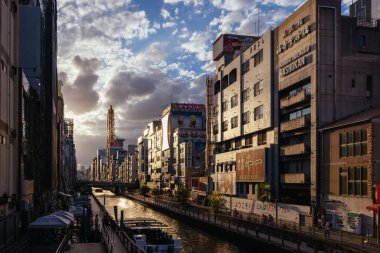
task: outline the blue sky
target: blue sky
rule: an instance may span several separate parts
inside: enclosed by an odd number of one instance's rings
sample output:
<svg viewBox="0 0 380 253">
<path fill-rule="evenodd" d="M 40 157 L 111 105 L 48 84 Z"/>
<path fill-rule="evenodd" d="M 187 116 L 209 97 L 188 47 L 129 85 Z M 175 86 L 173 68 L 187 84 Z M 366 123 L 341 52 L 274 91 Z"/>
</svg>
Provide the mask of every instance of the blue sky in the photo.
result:
<svg viewBox="0 0 380 253">
<path fill-rule="evenodd" d="M 158 118 L 163 107 L 169 103 L 171 98 L 173 102 L 182 102 L 205 103 L 205 75 L 214 73 L 214 66 L 211 58 L 212 52 L 212 42 L 222 33 L 233 33 L 253 35 L 260 34 L 271 27 L 275 27 L 301 4 L 304 0 L 58 0 L 58 66 L 59 78 L 64 82 L 65 117 L 73 118 L 75 123 L 75 138 L 78 162 L 82 164 L 89 164 L 91 159 L 95 156 L 97 147 L 104 147 L 106 138 L 106 115 L 108 106 L 112 104 L 116 110 L 116 135 L 126 138 L 126 143 L 135 144 L 136 140 L 142 133 L 147 123 Z M 258 12 L 260 21 L 259 29 L 257 28 Z"/>
</svg>

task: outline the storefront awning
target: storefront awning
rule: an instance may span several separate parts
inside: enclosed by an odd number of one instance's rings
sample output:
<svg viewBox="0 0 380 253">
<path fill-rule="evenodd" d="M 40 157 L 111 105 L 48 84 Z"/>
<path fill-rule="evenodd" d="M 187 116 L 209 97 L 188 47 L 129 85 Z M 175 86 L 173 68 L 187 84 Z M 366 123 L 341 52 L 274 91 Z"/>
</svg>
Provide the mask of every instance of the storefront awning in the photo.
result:
<svg viewBox="0 0 380 253">
<path fill-rule="evenodd" d="M 372 211 L 377 212 L 380 207 L 380 204 L 373 204 L 369 205 L 365 208 Z"/>
</svg>

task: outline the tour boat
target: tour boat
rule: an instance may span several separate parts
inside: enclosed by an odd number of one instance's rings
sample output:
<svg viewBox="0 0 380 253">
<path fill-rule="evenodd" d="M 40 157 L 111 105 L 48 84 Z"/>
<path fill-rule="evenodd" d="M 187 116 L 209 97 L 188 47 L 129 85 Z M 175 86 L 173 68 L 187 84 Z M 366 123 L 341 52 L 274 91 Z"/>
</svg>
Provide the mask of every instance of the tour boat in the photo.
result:
<svg viewBox="0 0 380 253">
<path fill-rule="evenodd" d="M 174 238 L 170 231 L 170 226 L 167 225 L 154 219 L 144 218 L 135 218 L 131 219 L 125 219 L 122 226 L 127 235 L 136 243 L 136 245 L 143 249 L 149 253 L 179 253 L 182 248 L 182 239 L 178 237 Z"/>
</svg>

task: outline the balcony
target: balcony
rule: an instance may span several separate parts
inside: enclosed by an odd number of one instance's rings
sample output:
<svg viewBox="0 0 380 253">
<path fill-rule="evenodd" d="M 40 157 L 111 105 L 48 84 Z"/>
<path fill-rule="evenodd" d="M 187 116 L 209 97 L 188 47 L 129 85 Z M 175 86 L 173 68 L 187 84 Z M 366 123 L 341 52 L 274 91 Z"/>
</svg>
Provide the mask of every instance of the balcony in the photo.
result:
<svg viewBox="0 0 380 253">
<path fill-rule="evenodd" d="M 304 184 L 305 182 L 305 173 L 284 173 L 282 174 L 281 175 L 281 183 L 286 184 Z"/>
<path fill-rule="evenodd" d="M 289 145 L 281 147 L 281 156 L 301 155 L 304 154 L 309 153 L 309 145 L 305 143 L 301 143 L 297 144 Z"/>
<path fill-rule="evenodd" d="M 281 123 L 281 133 L 289 131 L 294 130 L 305 127 L 310 125 L 310 114 L 309 114 L 299 118 Z"/>
<path fill-rule="evenodd" d="M 291 96 L 286 97 L 281 99 L 280 102 L 280 108 L 282 109 L 289 106 L 296 104 L 300 102 L 305 101 L 310 99 L 310 95 L 306 93 L 306 90 L 303 90 L 303 91 Z"/>
</svg>

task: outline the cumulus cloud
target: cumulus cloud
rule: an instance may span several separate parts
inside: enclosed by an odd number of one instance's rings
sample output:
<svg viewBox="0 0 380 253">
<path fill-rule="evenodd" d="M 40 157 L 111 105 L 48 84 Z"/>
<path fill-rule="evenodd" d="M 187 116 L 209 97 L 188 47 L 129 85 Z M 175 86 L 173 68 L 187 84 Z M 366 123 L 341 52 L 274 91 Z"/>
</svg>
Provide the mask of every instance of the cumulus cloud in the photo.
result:
<svg viewBox="0 0 380 253">
<path fill-rule="evenodd" d="M 177 4 L 182 2 L 183 4 L 188 5 L 200 6 L 203 5 L 203 0 L 164 0 L 164 3 L 169 4 Z"/>
<path fill-rule="evenodd" d="M 161 16 L 165 19 L 166 19 L 170 18 L 170 14 L 169 11 L 164 8 L 162 8 L 161 11 Z"/>
<path fill-rule="evenodd" d="M 110 89 L 107 91 L 106 96 L 109 97 L 111 102 L 117 105 L 123 103 L 128 99 L 141 98 L 141 97 L 152 93 L 155 89 L 155 80 L 151 76 L 139 75 L 135 73 L 127 72 L 120 72 L 115 75 L 110 82 Z"/>
<path fill-rule="evenodd" d="M 194 32 L 190 37 L 188 42 L 183 43 L 181 47 L 186 51 L 195 54 L 198 60 L 202 61 L 206 61 L 212 58 L 212 54 L 210 46 L 210 41 L 212 38 L 212 32 L 210 31 L 204 31 L 202 32 Z"/>
<path fill-rule="evenodd" d="M 60 78 L 64 83 L 63 90 L 64 98 L 69 110 L 70 110 L 78 114 L 82 114 L 91 111 L 95 109 L 99 99 L 98 93 L 94 90 L 94 86 L 96 83 L 99 77 L 96 72 L 99 68 L 100 64 L 99 60 L 95 58 L 89 59 L 83 59 L 77 55 L 72 61 L 74 66 L 78 69 L 79 73 L 72 84 L 69 84 L 67 73 L 64 72 L 60 73 Z"/>
</svg>

